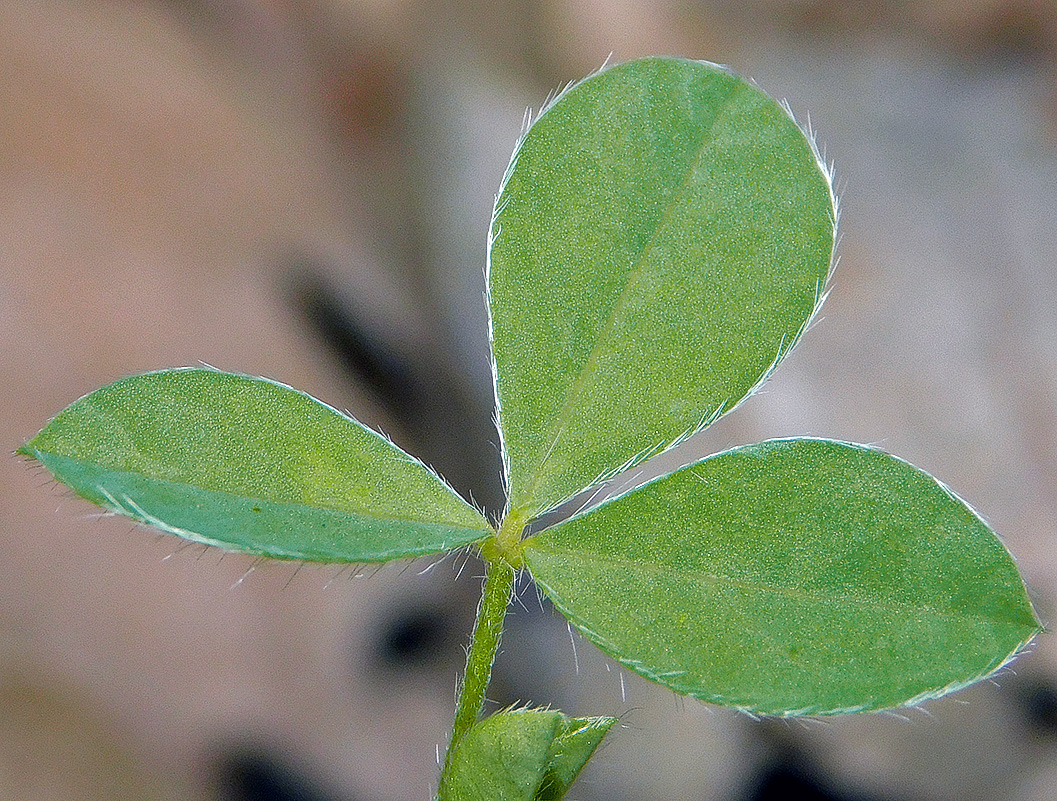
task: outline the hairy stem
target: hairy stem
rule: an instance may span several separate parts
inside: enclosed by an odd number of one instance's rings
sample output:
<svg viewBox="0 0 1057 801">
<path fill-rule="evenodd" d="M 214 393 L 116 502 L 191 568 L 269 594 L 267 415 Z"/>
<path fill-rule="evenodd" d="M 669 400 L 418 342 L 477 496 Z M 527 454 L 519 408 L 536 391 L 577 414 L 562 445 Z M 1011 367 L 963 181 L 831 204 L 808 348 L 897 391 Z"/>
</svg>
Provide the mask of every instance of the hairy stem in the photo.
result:
<svg viewBox="0 0 1057 801">
<path fill-rule="evenodd" d="M 513 587 L 515 570 L 505 559 L 486 557 L 487 569 L 482 596 L 468 654 L 466 669 L 460 690 L 452 732 L 441 777 L 442 782 L 449 770 L 454 748 L 477 720 L 481 712 L 495 657 L 499 646 L 505 616 Z"/>
</svg>

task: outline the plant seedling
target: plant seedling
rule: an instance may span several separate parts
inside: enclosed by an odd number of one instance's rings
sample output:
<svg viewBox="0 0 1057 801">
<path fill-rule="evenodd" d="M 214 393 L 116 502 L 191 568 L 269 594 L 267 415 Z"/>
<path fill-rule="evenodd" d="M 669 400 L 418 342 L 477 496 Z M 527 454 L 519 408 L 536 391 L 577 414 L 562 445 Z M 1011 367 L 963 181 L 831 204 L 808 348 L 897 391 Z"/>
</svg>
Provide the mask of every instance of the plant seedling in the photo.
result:
<svg viewBox="0 0 1057 801">
<path fill-rule="evenodd" d="M 497 414 L 508 502 L 500 520 L 490 521 L 422 463 L 377 433 L 321 402 L 273 381 L 202 368 L 166 370 L 119 380 L 76 401 L 20 449 L 84 499 L 193 541 L 279 559 L 348 563 L 380 562 L 473 547 L 485 561 L 486 577 L 437 796 L 441 801 L 543 801 L 561 798 L 612 725 L 612 717 L 573 718 L 549 709 L 508 709 L 481 720 L 482 706 L 516 573 L 524 569 L 577 630 L 624 666 L 679 693 L 764 716 L 824 715 L 885 709 L 933 699 L 989 676 L 1008 662 L 1041 629 L 1011 556 L 980 517 L 941 482 L 875 448 L 818 438 L 774 440 L 740 447 L 700 460 L 525 536 L 526 526 L 582 491 L 602 484 L 701 430 L 751 394 L 795 345 L 822 301 L 831 265 L 837 216 L 828 170 L 788 112 L 750 83 L 710 63 L 651 57 L 609 68 L 567 89 L 543 111 L 519 142 L 498 194 L 488 242 L 488 294 Z"/>
</svg>

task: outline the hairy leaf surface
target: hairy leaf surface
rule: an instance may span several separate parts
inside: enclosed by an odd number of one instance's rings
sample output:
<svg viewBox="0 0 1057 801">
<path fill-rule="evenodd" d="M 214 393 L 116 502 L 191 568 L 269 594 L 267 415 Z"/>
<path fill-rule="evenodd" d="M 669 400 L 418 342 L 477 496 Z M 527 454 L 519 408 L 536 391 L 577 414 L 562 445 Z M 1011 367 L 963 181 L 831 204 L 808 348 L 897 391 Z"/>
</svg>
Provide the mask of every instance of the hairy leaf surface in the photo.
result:
<svg viewBox="0 0 1057 801">
<path fill-rule="evenodd" d="M 814 150 L 785 109 L 749 83 L 712 64 L 653 57 L 612 67 L 569 89 L 538 118 L 516 150 L 496 203 L 489 252 L 490 307 L 500 420 L 512 507 L 533 515 L 695 431 L 739 403 L 794 344 L 820 300 L 830 266 L 835 224 L 831 186 Z"/>
<path fill-rule="evenodd" d="M 268 380 L 197 368 L 162 371 L 124 379 L 87 395 L 62 412 L 19 451 L 40 461 L 60 481 L 90 501 L 137 520 L 196 541 L 273 557 L 319 561 L 378 561 L 450 550 L 482 539 L 491 531 L 487 521 L 425 466 L 370 429 L 305 394 Z"/>
<path fill-rule="evenodd" d="M 543 532 L 525 543 L 525 558 L 537 583 L 582 633 L 628 667 L 683 694 L 760 713 L 776 715 L 823 714 L 894 707 L 945 694 L 995 672 L 1040 630 L 1013 559 L 989 528 L 966 504 L 928 474 L 877 450 L 826 440 L 793 438 L 742 447 L 710 457 Z"/>
</svg>

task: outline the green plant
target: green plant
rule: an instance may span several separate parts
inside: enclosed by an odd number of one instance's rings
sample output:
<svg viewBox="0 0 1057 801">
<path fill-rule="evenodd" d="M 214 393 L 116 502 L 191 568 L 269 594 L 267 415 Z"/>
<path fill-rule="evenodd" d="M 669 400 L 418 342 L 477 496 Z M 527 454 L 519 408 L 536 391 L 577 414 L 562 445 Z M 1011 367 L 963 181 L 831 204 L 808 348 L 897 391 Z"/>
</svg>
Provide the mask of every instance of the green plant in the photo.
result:
<svg viewBox="0 0 1057 801">
<path fill-rule="evenodd" d="M 430 469 L 363 425 L 300 392 L 267 380 L 203 369 L 168 370 L 128 378 L 97 390 L 68 407 L 21 449 L 77 493 L 100 506 L 195 541 L 275 558 L 324 562 L 379 562 L 474 547 L 485 561 L 487 574 L 438 793 L 440 799 L 560 799 L 615 720 L 609 717 L 574 718 L 546 709 L 508 709 L 481 720 L 483 701 L 517 571 L 524 570 L 580 632 L 623 665 L 682 694 L 764 715 L 822 715 L 912 705 L 975 682 L 1003 666 L 1041 629 L 1012 558 L 984 522 L 942 483 L 902 461 L 870 447 L 814 438 L 767 441 L 710 456 L 525 536 L 526 526 L 583 490 L 597 486 L 709 425 L 753 392 L 795 344 L 822 301 L 834 247 L 835 207 L 828 172 L 788 113 L 752 85 L 711 64 L 655 57 L 610 68 L 566 90 L 543 112 L 519 143 L 498 195 L 489 241 L 489 297 L 497 407 L 509 504 L 495 526 Z"/>
</svg>

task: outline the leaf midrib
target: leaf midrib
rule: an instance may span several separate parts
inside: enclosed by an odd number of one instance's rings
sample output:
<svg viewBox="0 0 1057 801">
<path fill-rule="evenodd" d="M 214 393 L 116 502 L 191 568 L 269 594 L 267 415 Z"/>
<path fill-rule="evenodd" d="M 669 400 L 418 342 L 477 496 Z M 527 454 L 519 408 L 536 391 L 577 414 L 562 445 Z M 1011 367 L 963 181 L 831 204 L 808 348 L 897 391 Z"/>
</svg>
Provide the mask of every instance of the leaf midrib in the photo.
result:
<svg viewBox="0 0 1057 801">
<path fill-rule="evenodd" d="M 708 127 L 703 130 L 694 157 L 690 161 L 681 179 L 638 258 L 629 271 L 627 281 L 611 310 L 601 334 L 597 339 L 581 371 L 566 395 L 561 408 L 548 429 L 546 441 L 551 443 L 533 473 L 525 494 L 525 503 L 530 505 L 534 499 L 535 492 L 543 478 L 543 468 L 553 452 L 560 436 L 572 414 L 575 403 L 593 375 L 602 352 L 633 289 L 642 277 L 644 265 L 657 240 L 659 232 L 663 230 L 682 196 L 706 149 L 706 142 L 717 123 L 728 110 L 730 99 L 743 88 L 735 81 L 722 101 L 721 110 L 712 119 Z M 546 510 L 533 510 L 534 515 Z"/>
<path fill-rule="evenodd" d="M 433 526 L 470 531 L 481 531 L 484 536 L 493 530 L 482 516 L 482 527 L 478 528 L 449 522 L 434 521 L 399 515 L 375 514 L 338 507 L 271 499 L 257 495 L 239 493 L 192 484 L 187 482 L 156 478 L 143 473 L 132 471 L 103 468 L 107 474 L 136 476 L 148 481 L 163 485 L 188 488 L 194 491 L 225 496 L 245 501 L 257 501 L 273 505 L 336 513 L 375 520 Z M 53 456 L 81 464 L 96 466 L 94 462 L 36 449 L 32 450 L 38 454 Z"/>
<path fill-rule="evenodd" d="M 939 616 L 981 621 L 1026 628 L 1025 623 L 950 609 L 943 609 L 931 606 L 901 603 L 893 599 L 884 601 L 860 595 L 842 595 L 838 593 L 824 595 L 794 588 L 775 587 L 697 570 L 690 570 L 629 558 L 624 556 L 589 553 L 590 559 L 585 559 L 585 551 L 544 544 L 545 553 L 614 566 L 616 572 L 643 572 L 669 576 L 673 574 L 691 580 L 697 579 L 706 584 L 724 584 L 731 587 L 821 604 L 856 604 L 879 611 L 898 612 L 925 612 Z M 526 554 L 531 562 L 531 545 L 526 545 Z"/>
</svg>

